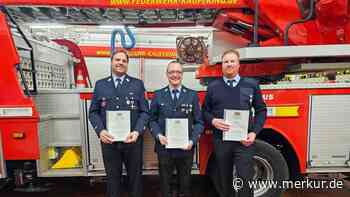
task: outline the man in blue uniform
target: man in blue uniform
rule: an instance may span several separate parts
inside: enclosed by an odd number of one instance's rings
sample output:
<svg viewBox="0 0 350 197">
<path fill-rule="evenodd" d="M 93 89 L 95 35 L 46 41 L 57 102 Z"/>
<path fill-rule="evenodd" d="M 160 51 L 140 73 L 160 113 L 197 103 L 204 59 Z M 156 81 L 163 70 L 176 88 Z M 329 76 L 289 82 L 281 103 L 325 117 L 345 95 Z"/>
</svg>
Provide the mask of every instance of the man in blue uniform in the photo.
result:
<svg viewBox="0 0 350 197">
<path fill-rule="evenodd" d="M 168 65 L 166 73 L 169 83 L 169 85 L 161 89 L 156 91 L 151 103 L 151 117 L 150 124 L 152 135 L 155 137 L 156 141 L 155 149 L 158 155 L 159 167 L 159 171 L 161 182 L 161 191 L 163 197 L 172 197 L 172 192 L 170 185 L 174 168 L 176 168 L 179 182 L 179 196 L 190 196 L 191 169 L 193 160 L 194 147 L 198 141 L 204 127 L 197 93 L 193 90 L 189 89 L 182 85 L 183 70 L 182 65 L 175 61 L 171 61 Z M 166 127 L 166 119 L 188 119 L 188 143 L 181 148 L 170 149 L 166 148 L 168 140 L 165 133 Z"/>
<path fill-rule="evenodd" d="M 254 146 L 252 146 L 258 134 L 262 129 L 266 118 L 266 106 L 263 100 L 258 82 L 252 79 L 240 77 L 238 73 L 240 65 L 239 62 L 239 53 L 234 50 L 227 50 L 222 56 L 222 67 L 223 77 L 210 83 L 207 89 L 207 93 L 204 104 L 203 109 L 204 118 L 213 128 L 214 155 L 216 160 L 218 175 L 217 179 L 221 188 L 217 188 L 221 197 L 232 197 L 233 193 L 233 165 L 235 163 L 238 177 L 242 179 L 244 184 L 238 194 L 243 197 L 253 197 L 253 190 L 248 186 L 247 181 L 251 180 L 254 173 L 253 164 Z M 228 132 L 230 129 L 230 125 L 224 121 L 224 109 L 239 110 L 249 110 L 250 115 L 250 119 L 247 138 L 241 141 L 222 141 L 222 132 Z M 254 108 L 254 118 L 252 115 L 252 108 Z"/>
<path fill-rule="evenodd" d="M 92 125 L 101 141 L 102 150 L 104 163 L 107 176 L 107 197 L 117 197 L 121 196 L 122 189 L 121 185 L 122 171 L 122 163 L 126 164 L 128 187 L 130 197 L 142 197 L 142 152 L 143 140 L 142 136 L 144 132 L 145 126 L 148 122 L 149 116 L 149 109 L 148 104 L 145 98 L 145 89 L 142 81 L 127 75 L 128 64 L 129 60 L 128 54 L 124 51 L 118 51 L 112 55 L 111 60 L 112 74 L 108 77 L 97 81 L 95 87 L 89 113 L 89 119 Z M 110 111 L 130 111 L 130 124 L 131 130 L 124 141 L 115 141 L 113 137 L 106 128 L 106 113 Z"/>
</svg>

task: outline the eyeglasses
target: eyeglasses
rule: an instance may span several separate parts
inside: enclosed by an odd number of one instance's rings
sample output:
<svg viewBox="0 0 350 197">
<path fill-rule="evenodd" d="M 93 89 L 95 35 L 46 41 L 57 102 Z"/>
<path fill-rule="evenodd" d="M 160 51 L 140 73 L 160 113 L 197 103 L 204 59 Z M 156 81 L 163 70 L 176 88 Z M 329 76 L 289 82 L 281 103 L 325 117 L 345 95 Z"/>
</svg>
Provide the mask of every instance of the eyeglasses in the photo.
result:
<svg viewBox="0 0 350 197">
<path fill-rule="evenodd" d="M 179 75 L 183 73 L 182 71 L 168 71 L 167 73 L 171 75 L 175 74 L 179 74 Z"/>
</svg>

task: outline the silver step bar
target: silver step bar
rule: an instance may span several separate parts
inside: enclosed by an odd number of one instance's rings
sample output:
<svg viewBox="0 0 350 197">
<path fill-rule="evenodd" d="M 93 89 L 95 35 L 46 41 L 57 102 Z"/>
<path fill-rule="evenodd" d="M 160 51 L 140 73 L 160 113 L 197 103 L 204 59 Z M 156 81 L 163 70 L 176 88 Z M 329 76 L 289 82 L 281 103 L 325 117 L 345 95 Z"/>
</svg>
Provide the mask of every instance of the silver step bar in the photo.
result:
<svg viewBox="0 0 350 197">
<path fill-rule="evenodd" d="M 6 169 L 4 160 L 3 155 L 4 157 L 2 146 L 3 145 L 1 135 L 2 137 L 1 131 L 0 129 L 0 179 L 5 178 L 7 177 L 6 173 Z"/>
</svg>

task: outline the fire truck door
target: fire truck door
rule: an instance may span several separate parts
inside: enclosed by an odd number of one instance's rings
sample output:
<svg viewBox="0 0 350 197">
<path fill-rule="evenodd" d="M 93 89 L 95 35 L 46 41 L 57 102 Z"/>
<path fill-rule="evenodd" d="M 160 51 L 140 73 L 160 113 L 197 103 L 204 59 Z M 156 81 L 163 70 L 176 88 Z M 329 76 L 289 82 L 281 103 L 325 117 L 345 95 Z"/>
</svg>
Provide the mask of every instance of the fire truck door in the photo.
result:
<svg viewBox="0 0 350 197">
<path fill-rule="evenodd" d="M 315 95 L 311 96 L 310 120 L 309 135 L 309 167 L 350 167 L 350 160 L 349 156 L 350 144 L 350 137 L 349 133 L 350 127 L 350 123 L 349 119 L 350 115 L 350 95 L 340 94 L 333 95 Z"/>
<path fill-rule="evenodd" d="M 90 106 L 90 100 L 87 100 L 85 106 L 85 110 L 87 113 L 84 113 L 87 115 L 86 119 L 87 121 L 87 127 L 86 131 L 88 132 L 87 135 L 88 141 L 87 145 L 88 157 L 87 162 L 88 160 L 88 170 L 89 172 L 96 171 L 100 171 L 104 172 L 104 167 L 102 153 L 100 143 L 100 141 L 95 132 L 92 126 L 88 120 L 88 115 L 88 110 Z"/>
<path fill-rule="evenodd" d="M 6 173 L 4 160 L 2 146 L 3 145 L 1 135 L 2 137 L 1 131 L 0 129 L 0 179 L 2 178 L 6 178 Z"/>
</svg>

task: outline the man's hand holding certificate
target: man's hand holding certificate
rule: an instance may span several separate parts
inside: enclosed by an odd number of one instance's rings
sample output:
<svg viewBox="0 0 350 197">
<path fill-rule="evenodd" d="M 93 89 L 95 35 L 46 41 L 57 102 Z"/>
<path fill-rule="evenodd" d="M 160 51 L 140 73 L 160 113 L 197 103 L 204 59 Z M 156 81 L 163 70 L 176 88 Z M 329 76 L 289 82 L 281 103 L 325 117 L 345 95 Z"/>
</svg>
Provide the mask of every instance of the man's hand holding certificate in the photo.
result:
<svg viewBox="0 0 350 197">
<path fill-rule="evenodd" d="M 107 111 L 107 118 L 106 122 L 107 126 L 107 129 L 110 135 L 113 136 L 113 141 L 121 142 L 122 141 L 126 141 L 129 136 L 130 130 L 131 130 L 130 121 L 130 111 Z"/>
<path fill-rule="evenodd" d="M 188 146 L 189 141 L 188 134 L 188 119 L 182 118 L 179 118 L 175 119 L 166 119 L 166 133 L 167 143 L 166 148 L 176 148 L 183 149 Z"/>
<path fill-rule="evenodd" d="M 230 125 L 230 127 L 227 132 L 223 132 L 223 141 L 242 141 L 247 139 L 248 128 L 249 118 L 249 111 L 247 110 L 229 110 L 225 109 L 224 112 L 224 119 L 226 123 Z"/>
<path fill-rule="evenodd" d="M 103 130 L 99 133 L 99 137 L 102 142 L 106 144 L 112 144 L 114 140 L 113 136 L 110 135 L 108 131 L 104 129 L 105 130 Z"/>
</svg>

